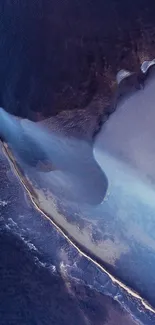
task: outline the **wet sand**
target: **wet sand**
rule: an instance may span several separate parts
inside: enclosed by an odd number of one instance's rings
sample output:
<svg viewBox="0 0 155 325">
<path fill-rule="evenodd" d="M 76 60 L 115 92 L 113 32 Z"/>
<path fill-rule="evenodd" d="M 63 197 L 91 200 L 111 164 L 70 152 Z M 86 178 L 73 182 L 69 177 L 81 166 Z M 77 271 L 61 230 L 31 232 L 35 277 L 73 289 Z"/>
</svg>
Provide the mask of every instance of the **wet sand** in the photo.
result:
<svg viewBox="0 0 155 325">
<path fill-rule="evenodd" d="M 65 267 L 67 257 L 59 256 L 60 252 L 66 249 L 69 254 L 67 261 L 69 264 L 69 255 L 71 260 L 71 266 L 75 260 L 78 263 L 80 256 L 70 253 L 70 244 L 61 239 L 60 233 L 57 233 L 47 219 L 44 220 L 42 215 L 38 213 L 27 196 L 18 179 L 10 168 L 5 156 L 2 156 L 0 151 L 0 174 L 1 178 L 0 189 L 0 243 L 1 247 L 0 254 L 0 276 L 1 280 L 0 301 L 0 317 L 2 325 L 7 325 L 8 323 L 28 325 L 31 323 L 38 325 L 46 324 L 65 325 L 71 324 L 80 325 L 96 324 L 115 325 L 117 323 L 121 325 L 135 325 L 139 322 L 116 301 L 93 288 L 93 286 L 85 285 L 85 278 L 89 279 L 91 277 L 93 281 L 96 276 L 96 271 L 88 265 L 85 258 L 82 263 L 83 267 L 79 273 L 75 266 L 73 278 L 68 272 L 69 269 Z M 47 247 L 49 247 L 49 253 L 47 254 Z"/>
<path fill-rule="evenodd" d="M 32 186 L 29 187 L 29 183 L 26 177 L 23 178 L 23 174 L 21 168 L 18 172 L 18 165 L 15 160 L 12 154 L 7 145 L 4 144 L 4 151 L 6 155 L 6 156 L 11 162 L 13 169 L 26 190 L 32 202 L 37 210 L 56 227 L 56 228 L 67 240 L 72 245 L 76 248 L 79 253 L 98 267 L 106 274 L 107 274 L 111 282 L 112 281 L 117 286 L 121 288 L 121 290 L 124 290 L 124 294 L 129 294 L 132 298 L 136 299 L 138 304 L 142 305 L 147 311 L 152 313 L 155 314 L 155 312 L 154 308 L 137 293 L 133 290 L 131 289 L 118 279 L 114 276 L 112 275 L 114 272 L 110 265 L 106 265 L 101 258 L 99 258 L 91 251 L 74 237 L 73 237 L 71 233 L 64 228 L 63 227 L 59 222 L 59 221 L 58 217 L 56 220 L 55 216 L 57 215 L 56 211 L 54 211 L 54 217 L 51 213 L 47 214 L 48 209 L 44 210 L 40 205 L 40 201 L 38 200 L 37 199 L 36 194 L 35 197 L 31 194 L 31 190 Z"/>
</svg>

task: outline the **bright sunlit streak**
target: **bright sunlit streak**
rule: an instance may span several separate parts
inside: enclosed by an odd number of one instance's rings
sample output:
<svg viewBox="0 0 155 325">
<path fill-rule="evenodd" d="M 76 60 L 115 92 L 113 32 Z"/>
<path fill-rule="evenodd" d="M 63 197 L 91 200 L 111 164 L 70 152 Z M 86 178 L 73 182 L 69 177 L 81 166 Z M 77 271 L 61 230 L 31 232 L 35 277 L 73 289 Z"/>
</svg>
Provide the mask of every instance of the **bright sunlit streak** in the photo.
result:
<svg viewBox="0 0 155 325">
<path fill-rule="evenodd" d="M 105 195 L 107 187 L 107 178 L 94 159 L 92 148 L 87 142 L 73 138 L 68 138 L 64 135 L 57 134 L 47 131 L 47 129 L 37 124 L 26 119 L 21 120 L 14 117 L 1 108 L 0 111 L 0 133 L 1 139 L 7 142 L 21 165 L 25 168 L 35 167 L 34 174 L 38 172 L 44 183 L 47 182 L 44 186 L 48 188 L 50 185 L 50 190 L 57 195 L 60 195 L 64 198 L 73 200 L 78 202 L 88 203 L 94 205 L 101 203 Z M 47 170 L 47 175 L 43 172 Z"/>
<path fill-rule="evenodd" d="M 123 162 L 110 155 L 99 150 L 95 149 L 94 152 L 94 156 L 104 172 L 106 173 L 108 180 L 108 192 L 109 190 L 108 199 L 114 191 L 118 190 L 117 194 L 125 196 L 132 197 L 133 201 L 138 200 L 139 205 L 141 201 L 142 204 L 150 205 L 155 207 L 155 187 L 150 184 L 146 179 L 141 177 L 136 173 L 134 169 L 133 169 Z M 118 202 L 118 207 L 119 209 L 120 200 Z M 129 205 L 127 209 L 132 209 Z"/>
</svg>

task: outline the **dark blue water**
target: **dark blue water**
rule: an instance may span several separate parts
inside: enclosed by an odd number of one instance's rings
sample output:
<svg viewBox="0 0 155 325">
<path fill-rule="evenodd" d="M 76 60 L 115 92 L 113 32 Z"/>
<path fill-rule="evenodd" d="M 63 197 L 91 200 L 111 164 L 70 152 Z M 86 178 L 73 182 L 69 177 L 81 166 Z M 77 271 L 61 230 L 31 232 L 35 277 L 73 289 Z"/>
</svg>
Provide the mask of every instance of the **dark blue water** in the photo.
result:
<svg viewBox="0 0 155 325">
<path fill-rule="evenodd" d="M 111 1 L 104 1 L 98 0 L 96 4 L 92 0 L 65 1 L 47 0 L 29 1 L 25 3 L 20 1 L 2 0 L 0 4 L 1 19 L 0 32 L 1 41 L 0 46 L 0 105 L 10 112 L 19 116 L 38 119 L 37 111 L 42 116 L 51 116 L 65 109 L 85 108 L 97 92 L 105 93 L 109 88 L 106 71 L 109 66 L 113 77 L 120 68 L 127 68 L 134 71 L 142 57 L 154 50 L 154 25 L 155 5 L 154 0 L 135 0 L 131 7 L 130 1 L 115 0 Z"/>
<path fill-rule="evenodd" d="M 33 207 L 18 181 L 12 172 L 6 159 L 1 152 L 0 169 L 0 177 L 1 181 L 0 188 L 0 279 L 0 314 L 1 324 L 58 324 L 73 324 L 77 325 L 86 324 L 116 324 L 116 319 L 118 324 L 138 324 L 138 318 L 144 324 L 153 324 L 154 320 L 154 316 L 146 310 L 124 292 L 117 286 L 111 282 L 107 275 L 98 270 L 95 266 L 82 256 L 54 229 L 52 225 L 37 212 Z"/>
</svg>

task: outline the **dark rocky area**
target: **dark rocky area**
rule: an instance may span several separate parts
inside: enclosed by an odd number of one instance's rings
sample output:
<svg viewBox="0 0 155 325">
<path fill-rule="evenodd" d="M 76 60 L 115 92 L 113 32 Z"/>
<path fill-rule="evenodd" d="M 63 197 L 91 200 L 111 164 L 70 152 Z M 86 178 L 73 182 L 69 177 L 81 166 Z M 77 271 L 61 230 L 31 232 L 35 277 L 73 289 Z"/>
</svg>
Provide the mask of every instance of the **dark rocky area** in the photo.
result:
<svg viewBox="0 0 155 325">
<path fill-rule="evenodd" d="M 154 25 L 155 1 L 137 0 L 131 5 L 131 1 L 114 0 L 104 1 L 79 0 L 74 1 L 68 0 L 62 1 L 48 0 L 28 1 L 24 2 L 20 0 L 2 0 L 0 4 L 1 17 L 0 32 L 0 104 L 8 111 L 16 115 L 34 120 L 40 120 L 46 117 L 53 116 L 65 110 L 74 110 L 78 116 L 77 110 L 86 109 L 85 115 L 95 116 L 104 108 L 99 99 L 107 102 L 115 85 L 115 76 L 118 70 L 123 68 L 137 71 L 142 61 L 146 59 L 153 59 L 155 50 L 154 43 L 155 30 Z M 85 128 L 88 123 L 85 118 Z M 73 120 L 73 115 L 69 118 Z"/>
</svg>

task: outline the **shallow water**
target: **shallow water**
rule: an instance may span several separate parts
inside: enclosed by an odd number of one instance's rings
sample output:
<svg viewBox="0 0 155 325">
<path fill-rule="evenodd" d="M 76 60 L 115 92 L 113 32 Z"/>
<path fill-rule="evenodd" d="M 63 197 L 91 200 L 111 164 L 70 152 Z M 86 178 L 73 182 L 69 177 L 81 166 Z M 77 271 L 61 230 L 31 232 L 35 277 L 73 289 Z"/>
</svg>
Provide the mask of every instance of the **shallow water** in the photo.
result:
<svg viewBox="0 0 155 325">
<path fill-rule="evenodd" d="M 146 313 L 137 314 L 135 305 L 134 310 L 136 315 L 133 315 L 116 301 L 124 298 L 128 300 L 108 279 L 106 275 L 99 270 L 91 263 L 81 256 L 51 224 L 38 212 L 34 208 L 18 180 L 11 169 L 0 148 L 0 175 L 1 179 L 0 188 L 0 243 L 1 247 L 0 254 L 0 276 L 1 280 L 0 301 L 0 317 L 2 325 L 8 325 L 8 323 L 18 324 L 21 323 L 25 325 L 34 324 L 40 325 L 45 324 L 75 324 L 79 325 L 96 324 L 115 325 L 116 319 L 119 324 L 135 325 L 139 324 L 138 317 L 143 314 L 143 319 L 147 320 L 147 324 L 153 324 L 153 318 Z"/>
<path fill-rule="evenodd" d="M 47 173 L 41 172 L 26 162 L 20 152 L 23 148 L 17 138 L 18 145 L 13 146 L 15 142 L 11 142 L 13 154 L 22 168 L 27 180 L 37 195 L 37 205 L 55 221 L 57 225 L 83 249 L 95 259 L 99 259 L 100 263 L 117 278 L 125 284 L 137 291 L 142 297 L 146 299 L 154 306 L 154 286 L 155 282 L 154 271 L 155 256 L 154 252 L 155 246 L 154 229 L 154 184 L 148 175 L 147 164 L 141 166 L 141 160 L 132 160 L 132 155 L 125 145 L 135 132 L 130 132 L 136 109 L 140 100 L 141 116 L 145 117 L 148 124 L 146 109 L 147 98 L 154 95 L 152 91 L 155 79 L 150 79 L 143 90 L 136 93 L 128 99 L 118 105 L 117 110 L 103 127 L 101 132 L 98 136 L 94 148 L 94 156 L 103 170 L 103 174 L 95 161 L 91 147 L 86 142 L 58 137 L 52 134 L 52 140 L 54 151 L 55 167 L 58 163 L 58 169 Z M 79 190 L 81 185 L 86 184 L 88 187 L 87 177 L 90 176 L 92 186 L 88 194 L 97 193 L 95 183 L 101 174 L 105 181 L 105 174 L 108 180 L 108 189 L 106 195 L 102 197 L 101 203 L 93 207 L 87 202 L 76 202 L 75 196 L 64 196 L 78 188 L 79 198 L 85 198 L 84 194 Z M 45 149 L 45 154 L 49 155 L 48 149 L 51 138 L 47 139 L 46 133 L 38 126 L 26 120 L 17 123 L 25 134 L 25 139 L 31 135 L 32 140 L 38 145 Z M 134 313 L 136 308 L 131 302 L 130 306 L 125 298 L 129 291 L 122 295 L 118 293 L 119 283 L 115 286 L 108 277 L 108 282 L 103 284 L 104 290 L 117 298 L 130 312 Z M 69 186 L 70 177 L 76 170 L 80 179 L 71 178 L 73 188 Z M 140 121 L 140 129 L 135 128 L 141 135 L 141 130 L 145 130 L 144 118 Z M 68 179 L 63 176 L 67 169 L 72 171 L 68 175 Z M 122 128 L 126 122 L 126 131 L 120 136 Z M 149 155 L 153 148 L 146 145 Z M 124 112 L 128 114 L 126 120 L 122 118 Z M 108 133 L 111 124 L 114 118 L 114 125 Z M 86 169 L 92 164 L 96 169 Z M 120 154 L 120 139 L 122 139 L 122 145 Z M 150 105 L 150 115 L 154 107 Z M 147 141 L 148 133 L 144 132 L 145 137 Z M 64 188 L 63 192 L 60 185 L 61 181 Z M 60 154 L 64 159 L 59 161 Z M 124 136 L 128 137 L 124 144 Z M 125 121 L 120 125 L 121 118 Z M 81 182 L 81 175 L 85 182 Z M 129 151 L 129 157 L 125 156 Z M 133 110 L 132 116 L 130 106 Z M 85 171 L 87 176 L 83 177 Z M 101 286 L 94 284 L 97 288 Z M 132 152 L 133 147 L 129 146 Z M 150 132 L 152 132 L 151 123 Z M 117 133 L 117 124 L 119 129 Z M 122 149 L 125 148 L 125 154 Z"/>
<path fill-rule="evenodd" d="M 124 280 L 127 279 L 130 284 L 142 292 L 154 305 L 154 290 L 153 288 L 155 283 L 154 270 L 155 234 L 154 236 L 155 218 L 155 145 L 154 141 L 155 135 L 155 112 L 154 108 L 155 96 L 154 92 L 155 82 L 153 74 L 145 85 L 144 90 L 138 91 L 122 103 L 119 104 L 116 111 L 110 118 L 108 122 L 103 126 L 101 131 L 97 138 L 94 149 L 94 155 L 99 164 L 107 176 L 109 184 L 107 202 L 103 202 L 102 207 L 103 212 L 109 214 L 113 214 L 113 219 L 117 221 L 118 232 L 122 232 L 122 237 L 128 246 L 128 250 L 116 264 L 120 271 Z"/>
</svg>

